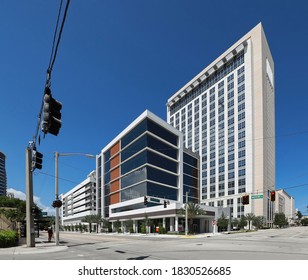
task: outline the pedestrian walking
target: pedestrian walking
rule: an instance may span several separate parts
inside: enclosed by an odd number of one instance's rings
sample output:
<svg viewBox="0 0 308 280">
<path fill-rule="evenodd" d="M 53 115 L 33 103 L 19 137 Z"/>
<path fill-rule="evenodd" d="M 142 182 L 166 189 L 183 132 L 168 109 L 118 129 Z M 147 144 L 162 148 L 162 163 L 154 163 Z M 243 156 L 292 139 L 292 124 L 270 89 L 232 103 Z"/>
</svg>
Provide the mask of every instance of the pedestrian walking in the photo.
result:
<svg viewBox="0 0 308 280">
<path fill-rule="evenodd" d="M 48 242 L 52 242 L 51 241 L 53 235 L 53 231 L 51 227 L 49 227 L 48 230 Z"/>
</svg>

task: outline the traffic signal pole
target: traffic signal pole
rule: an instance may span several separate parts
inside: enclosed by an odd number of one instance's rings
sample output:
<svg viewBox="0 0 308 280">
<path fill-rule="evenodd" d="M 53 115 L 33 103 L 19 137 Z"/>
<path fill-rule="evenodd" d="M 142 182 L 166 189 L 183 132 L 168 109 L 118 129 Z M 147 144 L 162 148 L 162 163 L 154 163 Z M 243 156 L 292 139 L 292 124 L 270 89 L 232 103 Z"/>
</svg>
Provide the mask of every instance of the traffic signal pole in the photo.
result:
<svg viewBox="0 0 308 280">
<path fill-rule="evenodd" d="M 57 152 L 55 152 L 55 199 L 58 200 L 59 198 L 59 189 L 58 164 L 59 153 Z M 55 227 L 55 238 L 56 246 L 59 246 L 59 207 L 56 207 Z"/>
<path fill-rule="evenodd" d="M 32 163 L 32 148 L 28 147 L 27 146 L 26 153 L 26 235 L 27 247 L 35 247 L 35 243 L 34 222 L 34 218 L 32 214 L 33 198 L 33 184 Z"/>
</svg>

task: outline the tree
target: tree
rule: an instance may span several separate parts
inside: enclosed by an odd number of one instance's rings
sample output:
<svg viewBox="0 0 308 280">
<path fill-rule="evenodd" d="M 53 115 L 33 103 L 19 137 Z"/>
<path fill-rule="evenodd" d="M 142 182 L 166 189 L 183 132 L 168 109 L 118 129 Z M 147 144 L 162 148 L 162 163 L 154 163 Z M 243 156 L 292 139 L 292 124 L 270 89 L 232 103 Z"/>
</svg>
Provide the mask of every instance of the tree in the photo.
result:
<svg viewBox="0 0 308 280">
<path fill-rule="evenodd" d="M 6 218 L 12 222 L 13 226 L 13 228 L 17 229 L 17 222 L 21 222 L 25 219 L 26 215 L 26 201 L 21 200 L 16 198 L 12 198 L 4 196 L 0 196 L 0 214 L 3 214 Z M 36 204 L 35 207 L 37 207 Z"/>
<path fill-rule="evenodd" d="M 192 202 L 188 202 L 187 205 L 187 214 L 189 222 L 189 232 L 192 232 L 193 220 L 196 217 L 201 215 L 205 215 L 206 213 L 206 211 L 199 206 L 201 205 Z M 186 214 L 186 209 L 184 208 L 180 208 L 182 209 L 178 209 L 177 212 L 180 216 L 181 215 L 185 216 Z"/>
<path fill-rule="evenodd" d="M 92 230 L 92 223 L 95 223 L 97 225 L 96 228 L 96 232 L 98 233 L 98 225 L 101 224 L 102 220 L 103 220 L 101 215 L 100 214 L 96 214 L 94 215 L 89 215 L 85 216 L 82 220 L 82 222 L 89 223 L 89 230 L 91 234 Z"/>
<path fill-rule="evenodd" d="M 301 220 L 301 224 L 304 226 L 308 226 L 308 218 L 305 218 Z"/>
<path fill-rule="evenodd" d="M 255 216 L 253 220 L 252 221 L 252 225 L 258 229 L 264 224 L 264 217 L 262 216 Z"/>
<path fill-rule="evenodd" d="M 253 213 L 249 213 L 245 215 L 247 216 L 246 217 L 248 222 L 248 227 L 250 231 L 251 229 L 251 222 L 254 220 L 255 216 Z"/>
<path fill-rule="evenodd" d="M 151 223 L 150 219 L 149 219 L 147 214 L 145 214 L 145 217 L 143 221 L 142 220 L 141 229 L 141 233 L 146 234 L 147 234 L 147 229 L 150 225 L 150 221 Z"/>
<path fill-rule="evenodd" d="M 92 223 L 94 222 L 93 217 L 93 215 L 89 215 L 85 216 L 82 220 L 82 222 L 90 224 L 89 225 L 89 231 L 91 234 L 92 230 Z"/>
<path fill-rule="evenodd" d="M 241 216 L 241 217 L 239 221 L 239 226 L 242 230 L 246 225 L 247 227 L 247 218 L 245 216 Z"/>
<path fill-rule="evenodd" d="M 96 225 L 96 231 L 98 234 L 98 226 L 101 224 L 102 220 L 103 220 L 101 215 L 99 214 L 95 214 L 97 215 L 92 215 L 93 223 L 96 223 L 97 227 Z"/>
<path fill-rule="evenodd" d="M 303 216 L 301 212 L 302 211 L 297 211 L 296 215 L 297 217 L 297 224 L 299 225 L 301 223 L 301 219 Z"/>
<path fill-rule="evenodd" d="M 109 231 L 111 227 L 111 223 L 106 219 L 102 219 L 103 229 L 104 227 L 106 233 L 107 232 Z"/>
<path fill-rule="evenodd" d="M 228 227 L 228 220 L 225 215 L 223 211 L 220 218 L 218 218 L 217 223 L 217 225 L 222 231 L 227 229 Z"/>
<path fill-rule="evenodd" d="M 120 223 L 119 218 L 115 223 L 114 221 L 114 226 L 116 230 L 117 233 L 120 233 L 121 231 L 121 221 Z"/>
<path fill-rule="evenodd" d="M 275 213 L 274 220 L 273 224 L 279 226 L 279 228 L 281 228 L 287 225 L 288 225 L 288 223 L 287 218 L 286 218 L 284 213 Z"/>
<path fill-rule="evenodd" d="M 133 227 L 134 223 L 133 225 L 133 220 L 128 220 L 124 222 L 124 227 L 125 225 L 126 231 L 128 231 L 130 233 L 134 233 L 134 229 Z"/>
</svg>

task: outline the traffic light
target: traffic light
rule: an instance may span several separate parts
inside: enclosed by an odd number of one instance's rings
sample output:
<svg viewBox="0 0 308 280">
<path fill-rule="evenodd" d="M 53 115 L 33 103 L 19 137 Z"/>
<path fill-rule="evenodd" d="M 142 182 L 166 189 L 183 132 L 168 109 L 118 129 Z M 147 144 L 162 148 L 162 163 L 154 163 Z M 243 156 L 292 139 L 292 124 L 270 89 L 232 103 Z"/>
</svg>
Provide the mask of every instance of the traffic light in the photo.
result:
<svg viewBox="0 0 308 280">
<path fill-rule="evenodd" d="M 165 199 L 164 204 L 164 208 L 167 208 L 167 201 Z"/>
<path fill-rule="evenodd" d="M 36 150 L 35 146 L 32 150 L 32 168 L 33 170 L 37 168 L 38 169 L 42 169 L 42 162 L 43 154 L 37 151 Z"/>
<path fill-rule="evenodd" d="M 276 192 L 275 191 L 271 191 L 270 194 L 270 201 L 274 202 L 275 200 Z"/>
<path fill-rule="evenodd" d="M 44 94 L 43 115 L 43 120 L 41 126 L 41 128 L 44 133 L 45 134 L 49 133 L 54 135 L 57 136 L 62 125 L 61 119 L 61 115 L 62 103 L 56 100 L 52 97 L 51 91 L 49 87 L 46 87 L 45 90 Z"/>
<path fill-rule="evenodd" d="M 31 211 L 33 215 L 37 215 L 39 212 L 40 211 L 38 207 L 34 206 L 32 206 Z"/>
<path fill-rule="evenodd" d="M 242 204 L 244 205 L 248 205 L 249 203 L 249 195 L 245 195 L 243 196 L 242 197 Z"/>
<path fill-rule="evenodd" d="M 144 205 L 147 205 L 147 196 L 144 196 Z"/>
<path fill-rule="evenodd" d="M 52 207 L 56 208 L 60 208 L 62 205 L 62 201 L 58 199 L 54 200 L 52 203 Z"/>
</svg>

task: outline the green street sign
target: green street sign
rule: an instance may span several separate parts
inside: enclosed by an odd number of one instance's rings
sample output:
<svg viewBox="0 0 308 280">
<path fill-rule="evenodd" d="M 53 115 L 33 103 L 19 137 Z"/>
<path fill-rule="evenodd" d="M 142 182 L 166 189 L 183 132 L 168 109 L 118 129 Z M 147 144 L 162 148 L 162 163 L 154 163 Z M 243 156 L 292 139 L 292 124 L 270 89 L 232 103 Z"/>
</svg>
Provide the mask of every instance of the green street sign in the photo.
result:
<svg viewBox="0 0 308 280">
<path fill-rule="evenodd" d="M 153 202 L 160 203 L 160 199 L 152 198 L 151 196 L 150 201 Z"/>
<path fill-rule="evenodd" d="M 256 195 L 251 195 L 251 199 L 263 199 L 263 194 L 258 194 Z"/>
</svg>

